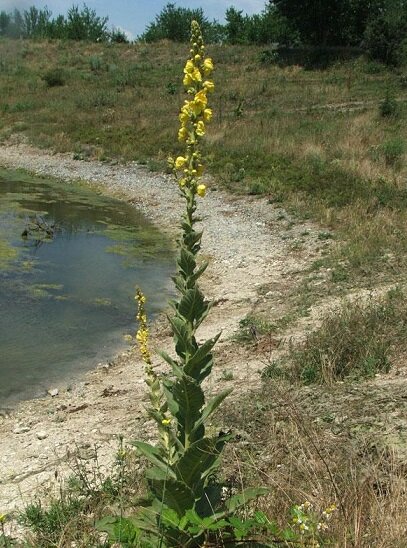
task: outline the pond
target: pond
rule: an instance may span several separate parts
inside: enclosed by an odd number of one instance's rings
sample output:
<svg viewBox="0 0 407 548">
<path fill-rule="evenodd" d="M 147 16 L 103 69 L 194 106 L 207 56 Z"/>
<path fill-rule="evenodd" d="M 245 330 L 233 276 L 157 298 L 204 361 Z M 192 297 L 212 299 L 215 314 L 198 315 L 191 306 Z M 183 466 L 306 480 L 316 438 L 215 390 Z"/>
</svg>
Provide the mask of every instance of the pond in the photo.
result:
<svg viewBox="0 0 407 548">
<path fill-rule="evenodd" d="M 174 269 L 171 242 L 147 221 L 142 214 L 128 204 L 102 195 L 86 186 L 64 183 L 0 169 L 0 408 L 11 406 L 16 401 L 41 395 L 48 389 L 71 381 L 80 373 L 112 357 L 125 347 L 125 335 L 135 333 L 135 288 L 139 285 L 147 296 L 150 318 L 160 310 L 170 294 L 170 277 Z"/>
</svg>

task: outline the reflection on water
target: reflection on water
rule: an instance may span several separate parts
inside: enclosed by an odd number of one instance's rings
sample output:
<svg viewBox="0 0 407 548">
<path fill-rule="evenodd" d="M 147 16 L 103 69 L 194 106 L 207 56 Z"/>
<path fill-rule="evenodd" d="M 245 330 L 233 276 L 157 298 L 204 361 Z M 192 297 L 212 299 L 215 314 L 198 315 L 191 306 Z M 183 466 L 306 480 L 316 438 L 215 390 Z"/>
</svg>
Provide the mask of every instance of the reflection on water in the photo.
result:
<svg viewBox="0 0 407 548">
<path fill-rule="evenodd" d="M 158 312 L 169 295 L 169 281 L 173 266 L 170 243 L 135 210 L 129 205 L 100 195 L 86 188 L 28 176 L 20 173 L 0 170 L 0 408 L 10 404 L 15 400 L 34 396 L 111 356 L 123 345 L 123 335 L 134 331 L 135 302 L 134 297 L 135 288 L 138 284 L 149 297 L 149 314 Z M 54 227 L 51 234 L 35 228 L 38 219 Z"/>
</svg>

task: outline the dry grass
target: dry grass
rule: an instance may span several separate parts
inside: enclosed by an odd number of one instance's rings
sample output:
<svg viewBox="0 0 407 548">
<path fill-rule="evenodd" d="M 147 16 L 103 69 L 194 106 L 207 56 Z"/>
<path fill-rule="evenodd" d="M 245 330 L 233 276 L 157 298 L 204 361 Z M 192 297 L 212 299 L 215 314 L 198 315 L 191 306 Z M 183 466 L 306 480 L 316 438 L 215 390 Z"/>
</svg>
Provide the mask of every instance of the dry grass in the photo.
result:
<svg viewBox="0 0 407 548">
<path fill-rule="evenodd" d="M 278 519 L 282 527 L 290 518 L 290 507 L 308 500 L 319 513 L 334 502 L 337 508 L 325 537 L 325 545 L 341 547 L 378 548 L 405 547 L 407 515 L 406 510 L 407 496 L 406 465 L 396 453 L 378 445 L 380 425 L 376 424 L 376 432 L 363 432 L 365 418 L 362 411 L 358 412 L 359 431 L 351 429 L 339 414 L 341 405 L 357 404 L 349 388 L 321 398 L 324 403 L 318 407 L 312 402 L 322 393 L 301 391 L 275 381 L 269 381 L 264 387 L 263 392 L 250 394 L 240 405 L 223 411 L 220 420 L 238 430 L 241 439 L 225 458 L 225 474 L 234 484 L 267 485 L 270 489 L 270 495 L 261 502 L 262 508 L 271 518 Z M 339 403 L 331 405 L 335 397 Z"/>
</svg>

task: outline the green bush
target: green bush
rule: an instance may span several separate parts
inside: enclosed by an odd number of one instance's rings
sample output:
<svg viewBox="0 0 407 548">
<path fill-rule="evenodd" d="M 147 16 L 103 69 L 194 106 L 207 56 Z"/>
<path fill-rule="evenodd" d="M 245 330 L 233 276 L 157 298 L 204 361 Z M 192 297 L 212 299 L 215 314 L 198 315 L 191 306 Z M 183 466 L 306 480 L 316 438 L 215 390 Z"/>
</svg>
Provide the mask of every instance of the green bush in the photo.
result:
<svg viewBox="0 0 407 548">
<path fill-rule="evenodd" d="M 64 73 L 61 69 L 57 68 L 47 71 L 42 77 L 42 78 L 46 83 L 48 88 L 49 87 L 53 87 L 64 86 L 65 84 L 65 80 Z"/>
<path fill-rule="evenodd" d="M 379 112 L 381 116 L 385 118 L 396 117 L 399 112 L 398 104 L 394 97 L 387 92 L 385 99 L 380 103 L 379 108 Z"/>
</svg>

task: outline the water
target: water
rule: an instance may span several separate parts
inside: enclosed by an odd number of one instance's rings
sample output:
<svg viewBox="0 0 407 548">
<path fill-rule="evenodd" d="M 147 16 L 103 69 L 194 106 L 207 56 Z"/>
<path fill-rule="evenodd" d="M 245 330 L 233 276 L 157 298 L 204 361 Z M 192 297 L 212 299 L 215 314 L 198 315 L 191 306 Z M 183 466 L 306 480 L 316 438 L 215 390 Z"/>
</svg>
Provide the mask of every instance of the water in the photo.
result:
<svg viewBox="0 0 407 548">
<path fill-rule="evenodd" d="M 12 405 L 16 400 L 38 396 L 49 388 L 71 380 L 79 373 L 96 365 L 99 361 L 108 359 L 125 346 L 124 335 L 134 332 L 135 303 L 134 299 L 135 287 L 140 286 L 148 297 L 148 310 L 151 317 L 161 309 L 169 294 L 169 279 L 174 267 L 170 242 L 136 210 L 127 204 L 102 196 L 86 187 L 65 184 L 0 169 L 0 408 Z M 47 235 L 46 228 L 54 234 Z"/>
</svg>

